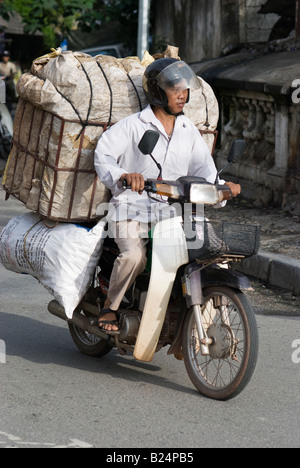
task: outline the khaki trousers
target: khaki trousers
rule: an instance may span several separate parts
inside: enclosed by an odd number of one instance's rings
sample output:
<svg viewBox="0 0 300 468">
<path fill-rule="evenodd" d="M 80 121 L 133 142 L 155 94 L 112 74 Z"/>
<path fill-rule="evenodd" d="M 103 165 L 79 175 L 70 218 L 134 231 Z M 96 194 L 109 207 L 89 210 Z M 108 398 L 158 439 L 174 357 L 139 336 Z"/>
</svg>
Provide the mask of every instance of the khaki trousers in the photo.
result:
<svg viewBox="0 0 300 468">
<path fill-rule="evenodd" d="M 115 261 L 110 281 L 108 296 L 111 302 L 110 310 L 117 311 L 126 292 L 138 277 L 145 269 L 147 261 L 147 250 L 146 246 L 149 240 L 148 235 L 148 225 L 131 220 L 117 222 L 110 222 L 109 231 L 109 235 L 115 239 L 120 251 L 120 255 Z"/>
</svg>

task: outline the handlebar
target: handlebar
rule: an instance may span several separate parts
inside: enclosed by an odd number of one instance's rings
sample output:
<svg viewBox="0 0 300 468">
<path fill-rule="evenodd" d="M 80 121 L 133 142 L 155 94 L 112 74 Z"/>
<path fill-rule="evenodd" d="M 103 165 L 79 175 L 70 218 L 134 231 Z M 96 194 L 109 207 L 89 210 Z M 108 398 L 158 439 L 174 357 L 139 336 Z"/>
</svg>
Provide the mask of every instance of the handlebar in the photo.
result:
<svg viewBox="0 0 300 468">
<path fill-rule="evenodd" d="M 151 183 L 147 183 L 147 180 L 144 187 L 144 191 L 148 192 L 152 190 L 153 189 L 153 185 Z M 122 187 L 125 191 L 127 189 L 131 189 L 131 185 L 127 183 L 126 179 L 125 178 L 122 182 Z"/>
<path fill-rule="evenodd" d="M 168 198 L 169 203 L 173 203 L 176 201 L 183 203 L 191 203 L 209 205 L 214 205 L 218 203 L 232 199 L 233 195 L 229 186 L 211 184 L 204 179 L 193 177 L 183 177 L 175 181 L 167 181 L 155 179 L 149 179 L 145 181 L 144 191 L 163 196 Z M 131 185 L 128 184 L 125 178 L 120 185 L 124 190 L 131 189 Z"/>
</svg>

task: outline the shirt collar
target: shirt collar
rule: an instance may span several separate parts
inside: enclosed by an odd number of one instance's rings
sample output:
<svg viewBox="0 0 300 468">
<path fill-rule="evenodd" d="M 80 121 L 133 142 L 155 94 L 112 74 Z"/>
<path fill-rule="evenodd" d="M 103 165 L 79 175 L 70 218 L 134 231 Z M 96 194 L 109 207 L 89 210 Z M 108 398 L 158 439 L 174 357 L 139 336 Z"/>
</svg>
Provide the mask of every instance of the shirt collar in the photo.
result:
<svg viewBox="0 0 300 468">
<path fill-rule="evenodd" d="M 148 104 L 148 106 L 141 112 L 140 117 L 141 120 L 146 123 L 157 123 L 158 120 L 155 115 L 152 109 L 150 104 Z"/>
<path fill-rule="evenodd" d="M 152 109 L 150 103 L 140 114 L 140 120 L 141 120 L 145 123 L 150 123 L 160 130 L 163 133 L 165 133 L 164 127 L 160 121 L 155 115 Z M 177 116 L 175 124 L 175 128 L 178 128 L 178 125 L 179 127 L 181 122 L 183 127 L 186 127 L 185 121 L 183 120 L 184 116 Z"/>
</svg>

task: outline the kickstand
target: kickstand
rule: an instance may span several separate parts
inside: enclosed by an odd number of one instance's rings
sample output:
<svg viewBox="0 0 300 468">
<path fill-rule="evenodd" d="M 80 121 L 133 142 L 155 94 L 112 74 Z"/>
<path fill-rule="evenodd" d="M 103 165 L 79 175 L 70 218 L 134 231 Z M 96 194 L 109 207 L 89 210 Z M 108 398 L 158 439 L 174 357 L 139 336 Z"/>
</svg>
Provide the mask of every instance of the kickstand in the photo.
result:
<svg viewBox="0 0 300 468">
<path fill-rule="evenodd" d="M 123 356 L 126 355 L 127 355 L 127 351 L 123 348 L 122 347 L 119 341 L 119 339 L 118 335 L 114 335 L 115 341 L 116 346 L 119 354 Z"/>
</svg>

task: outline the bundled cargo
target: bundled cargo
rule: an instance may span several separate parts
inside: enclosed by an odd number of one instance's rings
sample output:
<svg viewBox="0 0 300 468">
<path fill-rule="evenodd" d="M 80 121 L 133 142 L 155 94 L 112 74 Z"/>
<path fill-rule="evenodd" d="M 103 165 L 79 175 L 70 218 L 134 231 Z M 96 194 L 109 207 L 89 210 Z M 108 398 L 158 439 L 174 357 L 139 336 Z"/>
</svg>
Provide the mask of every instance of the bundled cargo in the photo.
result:
<svg viewBox="0 0 300 468">
<path fill-rule="evenodd" d="M 105 233 L 105 221 L 100 221 L 93 229 L 89 230 L 78 225 L 66 223 L 61 223 L 52 229 L 46 227 L 41 217 L 35 213 L 27 213 L 12 219 L 0 233 L 0 261 L 6 269 L 18 273 L 23 273 L 31 275 L 37 279 L 55 298 L 64 308 L 68 318 L 72 318 L 73 312 L 85 294 L 91 282 L 95 269 L 100 257 Z"/>
<path fill-rule="evenodd" d="M 117 59 L 101 55 L 94 58 L 83 53 L 58 51 L 34 61 L 31 72 L 23 74 L 18 83 L 17 88 L 20 99 L 15 117 L 13 146 L 6 169 L 4 187 L 8 195 L 13 195 L 24 203 L 28 209 L 35 211 L 47 219 L 66 222 L 81 222 L 95 219 L 98 205 L 109 200 L 110 195 L 102 183 L 98 180 L 94 167 L 94 152 L 97 142 L 107 127 L 130 115 L 146 107 L 147 101 L 142 86 L 142 78 L 146 66 L 136 58 Z M 201 86 L 184 110 L 186 114 L 204 135 L 211 151 L 213 147 L 214 135 L 219 115 L 217 102 L 211 87 L 199 78 Z"/>
<path fill-rule="evenodd" d="M 58 221 L 82 221 L 95 219 L 97 206 L 108 199 L 109 195 L 97 177 L 94 168 L 94 151 L 99 138 L 107 126 L 139 110 L 147 104 L 139 82 L 145 68 L 135 59 L 117 60 L 110 57 L 98 57 L 96 61 L 86 54 L 68 52 L 60 54 L 56 57 L 46 57 L 34 62 L 30 73 L 23 74 L 18 83 L 18 91 L 20 98 L 15 118 L 13 147 L 6 170 L 5 189 L 8 194 L 12 194 L 26 204 L 27 208 L 36 211 L 47 218 Z"/>
</svg>

